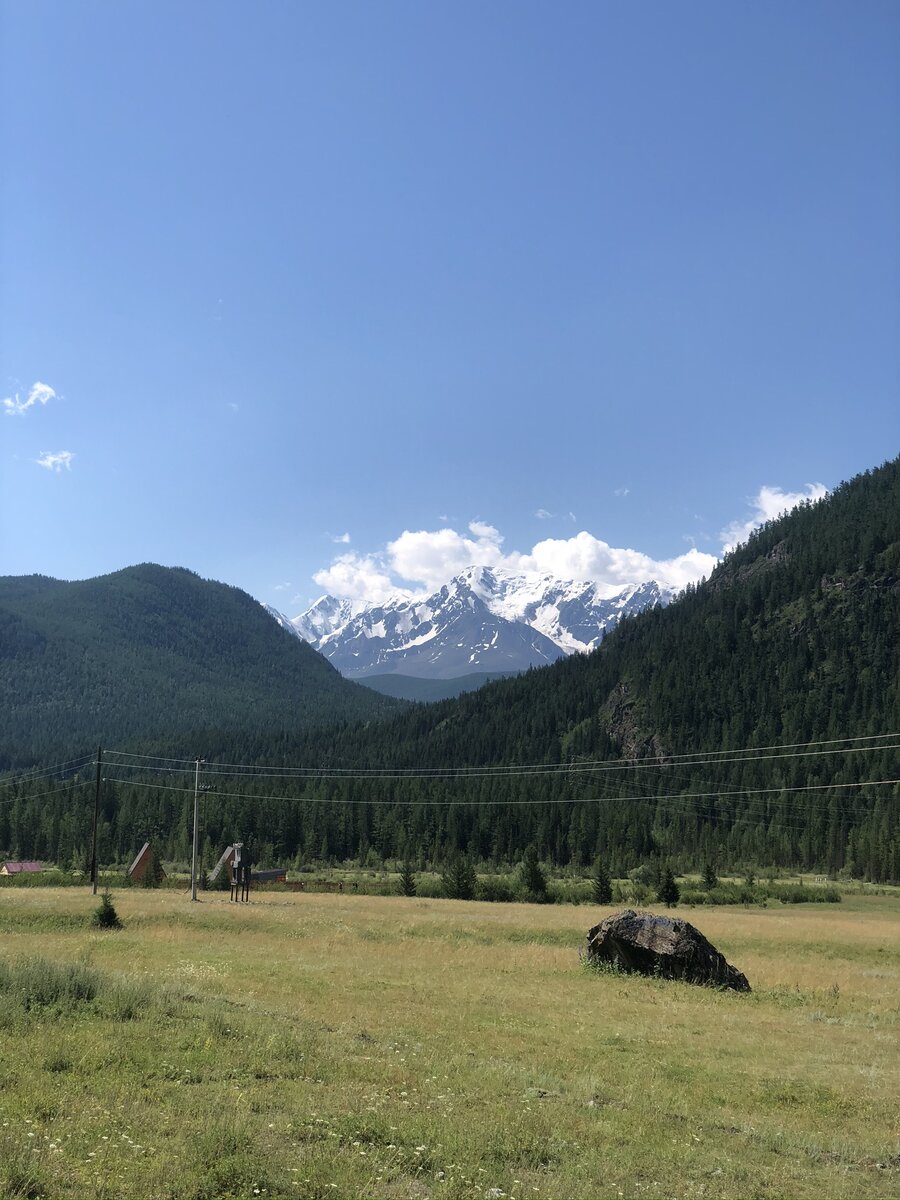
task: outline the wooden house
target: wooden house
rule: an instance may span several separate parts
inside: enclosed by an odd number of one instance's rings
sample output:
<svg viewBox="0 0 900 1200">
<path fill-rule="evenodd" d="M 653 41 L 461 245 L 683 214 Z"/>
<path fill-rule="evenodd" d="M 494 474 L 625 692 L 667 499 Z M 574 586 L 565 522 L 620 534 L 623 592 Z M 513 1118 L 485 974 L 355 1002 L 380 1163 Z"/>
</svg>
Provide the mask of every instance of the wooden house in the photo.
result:
<svg viewBox="0 0 900 1200">
<path fill-rule="evenodd" d="M 0 867 L 0 876 L 12 876 L 16 875 L 40 873 L 44 868 L 43 863 L 36 861 L 6 861 Z"/>
<path fill-rule="evenodd" d="M 153 859 L 153 853 L 150 841 L 144 843 L 125 875 L 134 882 L 142 882 Z M 160 862 L 157 859 L 158 869 L 161 877 L 165 879 L 165 873 Z"/>
</svg>

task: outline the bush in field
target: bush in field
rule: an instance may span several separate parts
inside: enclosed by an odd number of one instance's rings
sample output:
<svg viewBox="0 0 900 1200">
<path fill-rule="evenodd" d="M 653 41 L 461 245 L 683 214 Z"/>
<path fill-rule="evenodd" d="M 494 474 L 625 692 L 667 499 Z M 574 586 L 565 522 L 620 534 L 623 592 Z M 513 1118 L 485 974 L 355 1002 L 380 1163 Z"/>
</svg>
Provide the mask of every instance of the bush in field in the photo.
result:
<svg viewBox="0 0 900 1200">
<path fill-rule="evenodd" d="M 517 897 L 514 889 L 509 880 L 502 876 L 491 875 L 478 880 L 477 886 L 477 898 L 482 901 L 503 903 L 515 901 Z"/>
<path fill-rule="evenodd" d="M 654 893 L 650 885 L 637 879 L 630 886 L 630 892 L 631 902 L 640 905 L 649 903 L 654 898 Z"/>
<path fill-rule="evenodd" d="M 122 923 L 112 902 L 108 888 L 102 895 L 100 903 L 93 913 L 91 924 L 95 927 L 101 929 L 122 929 Z"/>
<path fill-rule="evenodd" d="M 613 898 L 612 884 L 607 870 L 602 860 L 598 858 L 595 862 L 591 881 L 592 897 L 595 904 L 600 905 L 607 905 L 611 903 Z"/>
</svg>

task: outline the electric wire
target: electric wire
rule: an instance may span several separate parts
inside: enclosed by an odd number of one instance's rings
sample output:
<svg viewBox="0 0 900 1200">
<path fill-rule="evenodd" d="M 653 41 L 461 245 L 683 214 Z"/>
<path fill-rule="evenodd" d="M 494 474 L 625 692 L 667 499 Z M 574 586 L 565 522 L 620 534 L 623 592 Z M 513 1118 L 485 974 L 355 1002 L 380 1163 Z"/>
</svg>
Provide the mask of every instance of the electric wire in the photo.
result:
<svg viewBox="0 0 900 1200">
<path fill-rule="evenodd" d="M 574 768 L 611 768 L 617 764 L 628 766 L 660 763 L 660 755 L 639 758 L 599 759 L 554 764 L 540 763 L 480 765 L 476 764 L 452 768 L 441 767 L 389 768 L 329 768 L 337 779 L 348 774 L 360 777 L 377 777 L 387 771 L 398 777 L 430 777 L 432 773 L 449 774 L 543 771 L 562 771 Z M 751 746 L 719 751 L 694 751 L 664 756 L 665 765 L 692 765 L 692 761 L 703 762 L 735 761 L 736 755 L 749 755 L 748 761 L 762 761 L 761 751 L 773 750 L 785 752 L 810 747 L 839 745 L 847 742 L 880 741 L 887 739 L 900 739 L 900 732 L 887 732 L 881 734 L 834 738 L 782 744 L 778 743 L 755 747 Z M 257 774 L 270 771 L 273 777 L 294 773 L 302 775 L 327 769 L 312 767 L 276 767 L 242 763 L 210 763 L 203 764 L 205 774 L 217 769 Z M 169 758 L 159 755 L 141 755 L 126 751 L 108 750 L 103 755 L 184 764 L 195 765 L 196 758 Z M 875 746 L 870 749 L 891 749 L 897 746 Z M 812 753 L 830 753 L 826 751 L 808 751 Z M 790 757 L 785 754 L 773 757 Z"/>
<path fill-rule="evenodd" d="M 79 758 L 68 760 L 62 763 L 47 767 L 35 768 L 30 772 L 11 779 L 0 779 L 0 786 L 5 787 L 17 786 L 47 777 L 67 769 L 73 772 L 78 770 L 92 761 L 93 755 L 84 755 Z"/>
<path fill-rule="evenodd" d="M 900 742 L 882 743 L 877 745 L 844 747 L 826 750 L 803 750 L 761 755 L 744 750 L 731 752 L 728 758 L 703 756 L 703 752 L 662 759 L 658 758 L 576 761 L 552 764 L 505 765 L 489 767 L 437 768 L 373 768 L 365 769 L 322 767 L 257 767 L 251 764 L 203 763 L 203 777 L 222 775 L 230 778 L 283 779 L 293 778 L 335 780 L 457 779 L 532 777 L 559 775 L 597 774 L 618 771 L 633 771 L 651 767 L 661 770 L 680 770 L 691 767 L 724 765 L 895 750 L 900 749 Z M 140 764 L 109 762 L 115 769 L 140 770 Z M 798 743 L 793 745 L 837 745 L 842 739 L 833 739 L 826 743 Z M 189 768 L 156 768 L 186 774 Z M 900 737 L 900 734 L 885 734 L 874 737 Z"/>
</svg>

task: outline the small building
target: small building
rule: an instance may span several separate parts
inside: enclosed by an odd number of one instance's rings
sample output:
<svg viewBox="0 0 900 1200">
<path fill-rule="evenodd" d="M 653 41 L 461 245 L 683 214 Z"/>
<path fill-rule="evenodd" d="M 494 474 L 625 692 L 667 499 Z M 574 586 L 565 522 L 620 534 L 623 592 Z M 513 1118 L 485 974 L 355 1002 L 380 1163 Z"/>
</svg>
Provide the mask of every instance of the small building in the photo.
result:
<svg viewBox="0 0 900 1200">
<path fill-rule="evenodd" d="M 0 876 L 11 876 L 23 874 L 33 874 L 42 872 L 44 868 L 44 863 L 37 861 L 8 861 L 0 865 Z"/>
<path fill-rule="evenodd" d="M 127 878 L 135 882 L 142 882 L 154 858 L 154 853 L 148 840 L 142 847 L 126 873 Z M 157 859 L 157 869 L 161 878 L 166 878 L 161 862 Z"/>
<path fill-rule="evenodd" d="M 286 882 L 287 868 L 274 868 L 276 869 L 256 870 L 252 871 L 251 875 L 252 883 L 261 883 Z"/>
</svg>

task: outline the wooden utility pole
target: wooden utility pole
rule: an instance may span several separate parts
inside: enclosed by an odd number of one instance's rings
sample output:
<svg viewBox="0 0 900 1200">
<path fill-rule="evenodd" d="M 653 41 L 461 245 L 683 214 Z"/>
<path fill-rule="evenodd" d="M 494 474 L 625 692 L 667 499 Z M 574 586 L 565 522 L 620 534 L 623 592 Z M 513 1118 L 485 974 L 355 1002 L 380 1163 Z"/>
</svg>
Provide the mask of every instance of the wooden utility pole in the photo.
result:
<svg viewBox="0 0 900 1200">
<path fill-rule="evenodd" d="M 102 747 L 97 748 L 94 812 L 93 817 L 91 867 L 91 874 L 92 894 L 96 896 L 98 889 L 97 845 L 99 808 L 102 764 Z"/>
<path fill-rule="evenodd" d="M 200 765 L 204 760 L 198 757 L 195 762 L 194 802 L 193 813 L 193 831 L 191 877 L 191 901 L 197 901 L 198 873 L 199 812 L 199 797 L 200 787 L 199 783 Z"/>
</svg>

